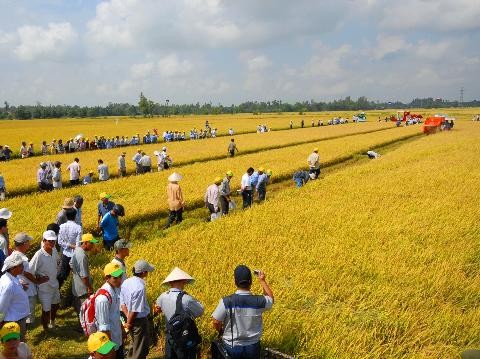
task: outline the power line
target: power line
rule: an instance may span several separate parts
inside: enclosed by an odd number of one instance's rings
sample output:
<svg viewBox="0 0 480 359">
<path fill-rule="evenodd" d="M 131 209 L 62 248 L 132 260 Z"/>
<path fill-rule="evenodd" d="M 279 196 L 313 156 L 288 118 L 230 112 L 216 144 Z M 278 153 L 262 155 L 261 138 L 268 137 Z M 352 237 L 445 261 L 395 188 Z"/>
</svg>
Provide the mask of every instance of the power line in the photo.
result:
<svg viewBox="0 0 480 359">
<path fill-rule="evenodd" d="M 461 87 L 460 92 L 460 105 L 463 105 L 464 99 L 464 89 L 465 88 Z"/>
</svg>

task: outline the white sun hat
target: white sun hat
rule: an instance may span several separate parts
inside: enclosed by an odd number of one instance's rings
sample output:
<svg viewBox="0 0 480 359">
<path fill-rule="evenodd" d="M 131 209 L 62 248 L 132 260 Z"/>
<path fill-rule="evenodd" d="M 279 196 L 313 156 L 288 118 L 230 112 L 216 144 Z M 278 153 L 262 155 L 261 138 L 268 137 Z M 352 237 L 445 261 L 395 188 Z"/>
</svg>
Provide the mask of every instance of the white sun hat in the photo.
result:
<svg viewBox="0 0 480 359">
<path fill-rule="evenodd" d="M 157 151 L 157 150 L 153 152 L 155 156 L 158 156 L 160 154 L 159 151 Z"/>
<path fill-rule="evenodd" d="M 183 177 L 179 174 L 175 172 L 173 173 L 168 177 L 168 181 L 171 182 L 177 182 L 181 180 L 182 178 Z"/>
<path fill-rule="evenodd" d="M 1 219 L 5 219 L 7 220 L 12 217 L 12 212 L 10 211 L 6 208 L 1 208 L 0 211 L 0 217 Z"/>
<path fill-rule="evenodd" d="M 162 283 L 162 284 L 166 284 L 170 282 L 184 280 L 188 281 L 189 283 L 194 281 L 194 278 L 189 275 L 189 274 L 177 267 L 175 267 L 165 279 Z"/>
</svg>

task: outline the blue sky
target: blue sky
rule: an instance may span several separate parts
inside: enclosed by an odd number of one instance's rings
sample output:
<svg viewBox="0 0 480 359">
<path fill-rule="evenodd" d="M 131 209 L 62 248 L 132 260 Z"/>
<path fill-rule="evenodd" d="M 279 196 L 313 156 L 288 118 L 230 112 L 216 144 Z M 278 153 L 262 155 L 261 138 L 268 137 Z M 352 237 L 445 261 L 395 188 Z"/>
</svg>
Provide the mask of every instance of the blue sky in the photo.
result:
<svg viewBox="0 0 480 359">
<path fill-rule="evenodd" d="M 415 97 L 439 97 L 458 100 L 460 88 L 465 87 L 465 100 L 480 98 L 480 8 L 478 0 L 295 0 L 112 0 L 104 1 L 82 0 L 0 0 L 0 100 L 16 104 L 71 104 L 90 105 L 111 102 L 137 102 L 140 91 L 153 100 L 163 102 L 167 97 L 173 103 L 207 102 L 229 104 L 252 100 L 327 100 L 347 96 L 357 97 L 363 95 L 378 101 L 400 100 L 408 101 Z"/>
</svg>

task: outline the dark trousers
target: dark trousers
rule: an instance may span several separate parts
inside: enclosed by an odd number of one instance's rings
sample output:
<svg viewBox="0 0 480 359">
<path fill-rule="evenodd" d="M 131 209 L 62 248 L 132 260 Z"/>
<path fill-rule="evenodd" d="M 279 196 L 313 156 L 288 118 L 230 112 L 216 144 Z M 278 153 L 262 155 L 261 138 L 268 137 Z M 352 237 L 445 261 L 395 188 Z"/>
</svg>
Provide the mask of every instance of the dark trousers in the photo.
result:
<svg viewBox="0 0 480 359">
<path fill-rule="evenodd" d="M 166 337 L 165 352 L 165 359 L 196 359 L 197 357 L 198 347 L 193 348 L 190 350 L 185 351 L 181 351 L 175 348 L 174 349 L 173 343 L 171 338 L 167 333 Z"/>
<path fill-rule="evenodd" d="M 65 256 L 67 255 L 62 254 L 61 260 L 61 264 L 59 273 L 57 277 L 57 279 L 59 283 L 59 287 L 60 289 L 64 282 L 68 277 L 69 275 L 71 270 L 70 263 L 71 257 Z"/>
<path fill-rule="evenodd" d="M 261 349 L 260 342 L 254 344 L 245 346 L 236 346 L 232 347 L 227 344 L 225 348 L 232 359 L 260 359 L 261 355 Z"/>
<path fill-rule="evenodd" d="M 151 172 L 151 166 L 143 166 L 142 169 L 142 173 L 147 173 Z"/>
<path fill-rule="evenodd" d="M 317 179 L 319 177 L 320 173 L 320 168 L 316 169 L 312 168 L 310 168 L 309 173 L 314 173 Z"/>
<path fill-rule="evenodd" d="M 225 196 L 220 196 L 220 202 L 222 213 L 223 214 L 225 215 L 229 213 L 229 202 Z"/>
<path fill-rule="evenodd" d="M 258 191 L 258 197 L 259 201 L 264 201 L 266 197 L 266 188 L 259 188 Z"/>
<path fill-rule="evenodd" d="M 244 190 L 243 192 L 242 190 L 243 208 L 244 209 L 251 206 L 252 202 L 252 190 Z"/>
<path fill-rule="evenodd" d="M 134 320 L 133 327 L 131 330 L 132 342 L 132 351 L 130 359 L 145 359 L 149 352 L 150 341 L 149 330 L 149 323 L 147 317 L 143 318 L 138 318 Z"/>
<path fill-rule="evenodd" d="M 114 247 L 115 242 L 119 240 L 119 237 L 115 238 L 117 239 L 111 240 L 105 240 L 104 238 L 103 242 L 104 248 L 107 250 L 112 250 Z"/>
<path fill-rule="evenodd" d="M 124 349 L 123 345 L 121 346 L 120 346 L 118 350 L 117 349 L 115 359 L 123 359 L 125 358 Z"/>
<path fill-rule="evenodd" d="M 80 180 L 78 179 L 74 180 L 70 180 L 70 184 L 73 185 L 78 185 L 80 182 Z"/>
<path fill-rule="evenodd" d="M 170 210 L 167 225 L 167 227 L 171 225 L 175 220 L 178 225 L 184 218 L 182 217 L 183 213 L 183 208 L 182 208 L 178 210 Z"/>
<path fill-rule="evenodd" d="M 230 157 L 234 157 L 235 153 L 235 151 L 229 151 L 230 155 Z"/>
</svg>

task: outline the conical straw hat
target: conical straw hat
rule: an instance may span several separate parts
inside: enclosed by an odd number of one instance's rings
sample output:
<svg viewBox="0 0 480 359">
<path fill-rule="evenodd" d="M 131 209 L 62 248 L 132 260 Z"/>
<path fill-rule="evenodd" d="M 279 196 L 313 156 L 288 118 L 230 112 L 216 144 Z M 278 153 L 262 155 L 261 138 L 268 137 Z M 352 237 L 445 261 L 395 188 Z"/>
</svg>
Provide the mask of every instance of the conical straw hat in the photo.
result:
<svg viewBox="0 0 480 359">
<path fill-rule="evenodd" d="M 173 173 L 168 177 L 168 181 L 171 182 L 177 182 L 181 180 L 182 178 L 183 177 L 179 174 L 175 172 Z"/>
<path fill-rule="evenodd" d="M 190 275 L 179 268 L 175 267 L 171 272 L 165 279 L 162 284 L 166 284 L 170 282 L 182 280 L 186 280 L 186 281 L 190 282 L 194 281 L 194 278 L 190 276 Z"/>
</svg>

